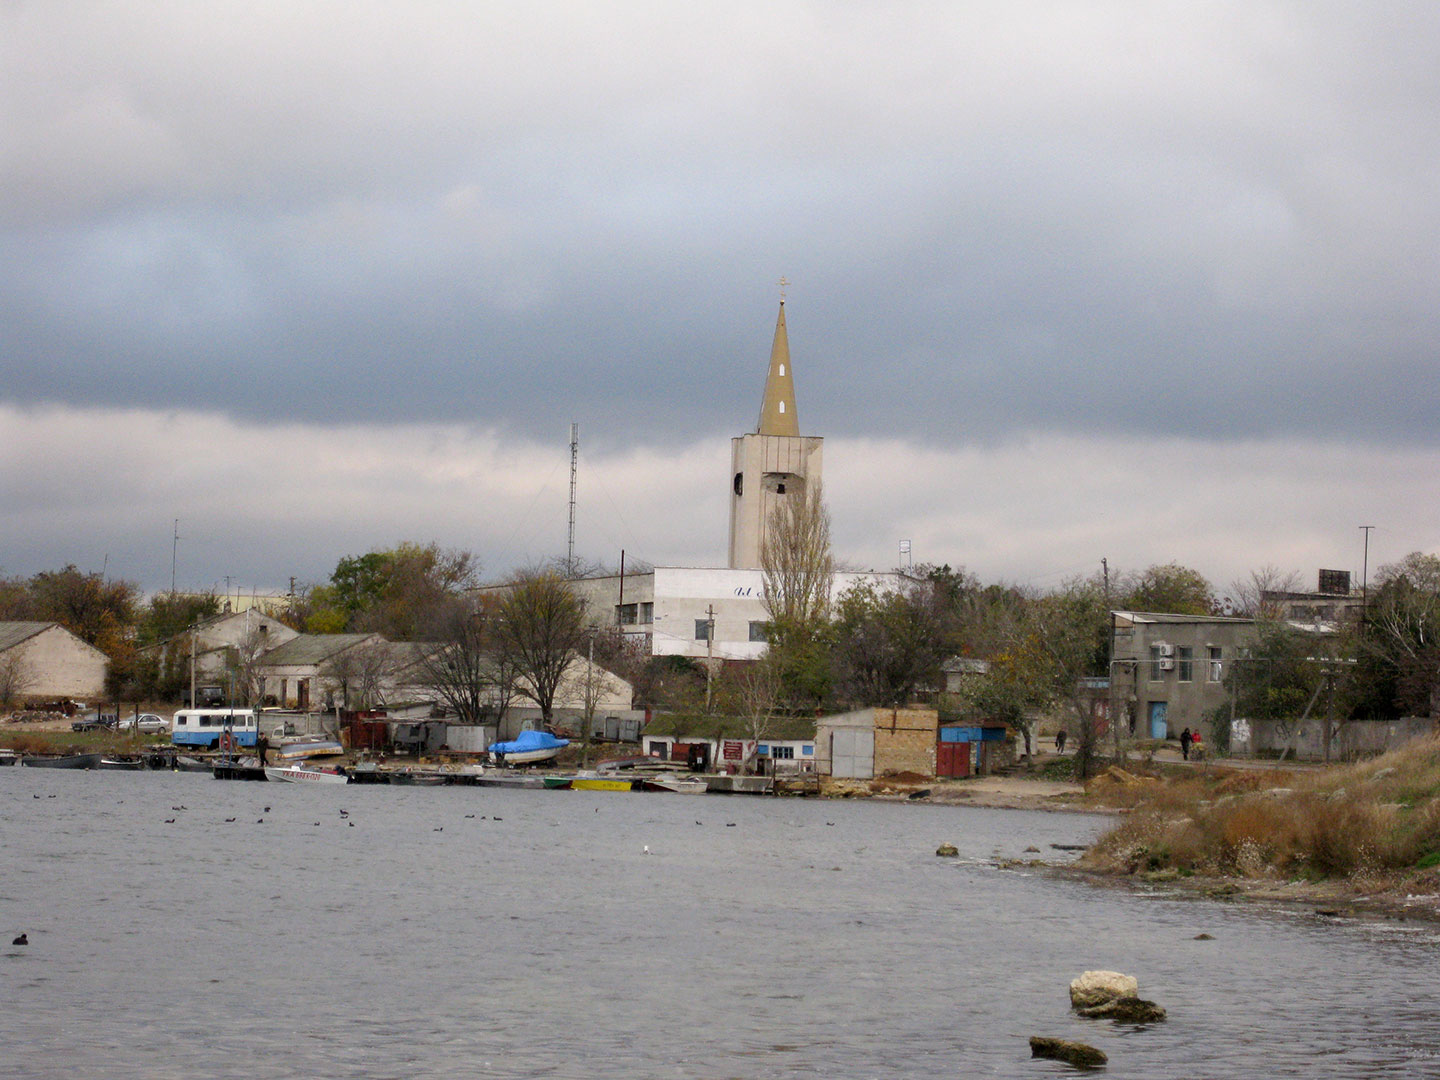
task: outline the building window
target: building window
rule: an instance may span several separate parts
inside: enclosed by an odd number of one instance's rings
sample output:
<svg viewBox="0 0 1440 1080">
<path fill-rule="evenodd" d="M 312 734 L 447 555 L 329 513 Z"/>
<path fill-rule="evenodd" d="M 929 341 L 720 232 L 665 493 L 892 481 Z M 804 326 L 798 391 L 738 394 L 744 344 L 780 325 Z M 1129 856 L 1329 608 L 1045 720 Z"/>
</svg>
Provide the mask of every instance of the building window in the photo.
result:
<svg viewBox="0 0 1440 1080">
<path fill-rule="evenodd" d="M 773 759 L 792 760 L 795 756 L 794 747 L 786 745 L 777 745 L 770 747 L 769 756 Z"/>
<path fill-rule="evenodd" d="M 786 411 L 786 405 L 784 400 L 780 400 L 778 403 L 778 410 L 780 414 L 784 414 Z"/>
<path fill-rule="evenodd" d="M 1176 650 L 1177 670 L 1177 678 L 1179 682 L 1191 682 L 1193 678 L 1193 651 L 1191 647 L 1185 646 L 1177 646 Z"/>
<path fill-rule="evenodd" d="M 637 604 L 629 604 L 617 605 L 616 609 L 617 613 L 617 620 L 620 625 L 632 625 L 636 623 L 637 619 L 638 609 Z"/>
<path fill-rule="evenodd" d="M 778 374 L 783 377 L 786 373 L 786 369 L 783 363 L 778 366 Z"/>
<path fill-rule="evenodd" d="M 749 623 L 749 642 L 768 642 L 768 621 L 758 620 L 751 620 Z"/>
<path fill-rule="evenodd" d="M 652 624 L 654 620 L 654 606 L 653 602 L 642 602 L 639 606 L 639 622 L 642 624 Z"/>
<path fill-rule="evenodd" d="M 1218 646 L 1207 646 L 1208 662 L 1208 682 L 1217 683 L 1223 681 L 1223 671 L 1222 648 Z"/>
<path fill-rule="evenodd" d="M 802 747 L 802 755 L 807 756 L 813 756 L 814 752 L 814 746 L 810 744 L 807 744 Z"/>
<path fill-rule="evenodd" d="M 1149 650 L 1150 659 L 1149 664 L 1149 681 L 1160 681 L 1164 679 L 1163 657 L 1160 645 L 1150 645 Z"/>
<path fill-rule="evenodd" d="M 697 619 L 695 622 L 695 640 L 700 641 L 710 641 L 710 629 L 711 623 L 709 619 Z"/>
</svg>

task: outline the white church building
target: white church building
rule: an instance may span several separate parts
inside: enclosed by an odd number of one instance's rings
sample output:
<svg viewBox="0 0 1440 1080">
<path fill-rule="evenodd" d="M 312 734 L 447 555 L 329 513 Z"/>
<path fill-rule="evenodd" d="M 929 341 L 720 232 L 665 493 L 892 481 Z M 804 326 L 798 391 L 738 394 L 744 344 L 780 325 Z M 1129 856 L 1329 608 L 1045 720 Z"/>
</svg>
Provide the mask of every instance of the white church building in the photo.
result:
<svg viewBox="0 0 1440 1080">
<path fill-rule="evenodd" d="M 574 581 L 571 587 L 587 603 L 591 620 L 596 626 L 619 627 L 627 636 L 646 639 L 651 655 L 730 660 L 756 660 L 765 650 L 768 615 L 763 602 L 762 544 L 774 510 L 788 500 L 802 499 L 810 485 L 821 482 L 823 437 L 800 435 L 783 299 L 776 325 L 757 429 L 733 439 L 730 477 L 728 567 L 657 567 L 645 573 L 591 577 Z M 894 573 L 836 572 L 830 595 L 837 597 L 856 582 L 869 581 L 886 590 L 899 586 Z"/>
</svg>

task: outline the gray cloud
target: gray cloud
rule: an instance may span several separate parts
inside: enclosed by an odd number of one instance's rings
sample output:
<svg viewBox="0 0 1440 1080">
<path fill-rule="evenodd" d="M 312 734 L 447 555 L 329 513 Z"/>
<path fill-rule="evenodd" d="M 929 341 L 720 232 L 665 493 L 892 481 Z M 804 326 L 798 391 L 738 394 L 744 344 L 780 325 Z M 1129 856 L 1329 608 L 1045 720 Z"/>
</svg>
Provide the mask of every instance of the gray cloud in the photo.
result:
<svg viewBox="0 0 1440 1080">
<path fill-rule="evenodd" d="M 561 449 L 569 420 L 580 420 L 594 452 L 680 454 L 753 423 L 781 273 L 793 280 L 788 311 L 804 427 L 835 440 L 890 438 L 959 455 L 1051 438 L 1189 440 L 1216 446 L 1432 447 L 1440 428 L 1429 400 L 1440 330 L 1440 208 L 1432 197 L 1440 158 L 1440 14 L 1431 4 L 1232 3 L 1207 6 L 840 4 L 818 2 L 701 9 L 660 3 L 610 10 L 583 3 L 375 6 L 280 3 L 10 4 L 0 14 L 0 355 L 4 401 L 19 406 L 223 417 L 245 428 L 477 430 Z"/>
</svg>

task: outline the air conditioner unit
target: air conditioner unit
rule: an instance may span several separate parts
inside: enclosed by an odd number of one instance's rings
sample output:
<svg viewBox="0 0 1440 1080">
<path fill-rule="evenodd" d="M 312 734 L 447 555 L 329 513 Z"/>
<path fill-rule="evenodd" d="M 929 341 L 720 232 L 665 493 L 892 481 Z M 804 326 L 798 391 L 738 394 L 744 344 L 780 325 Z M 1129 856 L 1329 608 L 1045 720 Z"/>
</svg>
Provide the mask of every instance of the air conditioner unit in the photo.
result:
<svg viewBox="0 0 1440 1080">
<path fill-rule="evenodd" d="M 1175 661 L 1172 659 L 1165 659 L 1160 662 L 1160 669 L 1163 671 L 1169 671 L 1174 669 L 1175 665 Z"/>
<path fill-rule="evenodd" d="M 1159 655 L 1167 657 L 1174 655 L 1174 645 L 1167 643 L 1161 642 L 1157 644 Z"/>
</svg>

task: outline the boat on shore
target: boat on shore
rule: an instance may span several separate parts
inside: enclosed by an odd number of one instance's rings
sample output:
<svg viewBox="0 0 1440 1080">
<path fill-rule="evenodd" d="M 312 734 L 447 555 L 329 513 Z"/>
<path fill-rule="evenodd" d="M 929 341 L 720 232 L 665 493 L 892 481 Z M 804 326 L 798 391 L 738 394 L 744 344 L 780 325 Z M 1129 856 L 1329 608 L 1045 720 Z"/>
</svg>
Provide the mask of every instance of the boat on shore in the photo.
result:
<svg viewBox="0 0 1440 1080">
<path fill-rule="evenodd" d="M 611 791 L 631 791 L 637 789 L 637 781 L 630 778 L 621 778 L 605 776 L 577 776 L 572 779 L 570 787 L 574 790 Z"/>
<path fill-rule="evenodd" d="M 94 769 L 99 767 L 103 756 L 100 752 L 65 756 L 55 755 L 22 755 L 20 765 L 24 767 L 37 768 Z"/>
<path fill-rule="evenodd" d="M 515 740 L 492 743 L 488 748 L 489 752 L 508 766 L 536 764 L 554 759 L 562 749 L 569 745 L 569 739 L 562 739 L 543 731 L 531 730 L 520 733 Z"/>
<path fill-rule="evenodd" d="M 269 752 L 271 758 L 283 761 L 294 761 L 311 757 L 340 755 L 344 753 L 344 748 L 338 740 L 325 735 L 312 735 L 283 739 L 272 744 Z"/>
<path fill-rule="evenodd" d="M 287 766 L 266 766 L 263 770 L 265 779 L 272 782 L 316 783 L 321 784 L 349 784 L 349 778 L 343 771 L 298 765 Z"/>
<path fill-rule="evenodd" d="M 20 756 L 15 751 L 8 749 L 0 749 L 0 767 L 7 766 L 14 766 L 18 764 Z"/>
<path fill-rule="evenodd" d="M 530 789 L 543 789 L 546 785 L 542 776 L 520 772 L 509 772 L 496 770 L 484 773 L 475 777 L 471 782 L 479 786 Z"/>
<path fill-rule="evenodd" d="M 571 788 L 574 777 L 568 776 L 545 776 L 543 779 L 543 784 L 546 789 L 560 790 Z"/>
<path fill-rule="evenodd" d="M 667 777 L 654 776 L 645 778 L 642 782 L 645 790 L 658 791 L 668 791 L 682 794 L 701 795 L 708 793 L 709 787 L 706 781 L 693 777 Z"/>
</svg>

